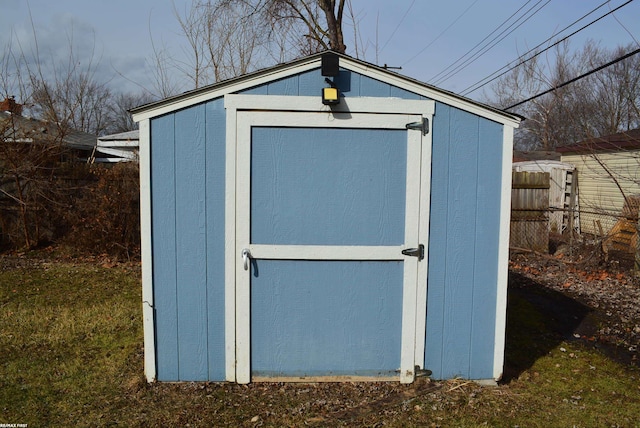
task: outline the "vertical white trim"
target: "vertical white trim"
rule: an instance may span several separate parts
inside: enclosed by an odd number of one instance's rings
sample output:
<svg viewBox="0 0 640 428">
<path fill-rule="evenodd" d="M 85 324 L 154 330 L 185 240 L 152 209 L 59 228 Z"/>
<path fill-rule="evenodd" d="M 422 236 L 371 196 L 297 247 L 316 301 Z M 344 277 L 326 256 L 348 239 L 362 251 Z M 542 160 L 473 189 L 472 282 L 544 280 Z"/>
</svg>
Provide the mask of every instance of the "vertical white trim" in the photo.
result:
<svg viewBox="0 0 640 428">
<path fill-rule="evenodd" d="M 237 160 L 236 169 L 238 173 L 236 179 L 236 238 L 235 254 L 238 258 L 245 247 L 248 248 L 250 243 L 250 211 L 251 179 L 250 175 L 251 155 L 251 123 L 247 112 L 237 112 L 236 156 Z M 244 263 L 237 259 L 235 264 L 236 276 L 236 378 L 238 383 L 245 384 L 251 382 L 251 310 L 250 280 L 251 268 L 244 270 Z"/>
<path fill-rule="evenodd" d="M 236 278 L 235 274 L 236 256 L 235 250 L 236 216 L 236 148 L 237 112 L 235 108 L 227 106 L 227 97 L 225 97 L 226 119 L 225 193 L 225 366 L 226 380 L 230 382 L 236 382 L 236 300 L 235 295 L 236 291 L 235 282 Z"/>
<path fill-rule="evenodd" d="M 400 376 L 400 383 L 412 383 L 415 378 L 416 331 L 417 287 L 417 281 L 419 258 L 412 256 L 405 256 L 403 265 L 404 269 L 402 314 L 401 341 Z M 417 248 L 419 244 L 420 204 L 420 169 L 422 132 L 418 130 L 407 130 L 407 151 L 405 231 L 405 237 L 404 241 L 407 248 Z M 406 123 L 413 122 L 417 119 L 421 120 L 421 117 L 407 116 Z"/>
<path fill-rule="evenodd" d="M 494 367 L 493 371 L 494 379 L 498 380 L 502 376 L 504 367 L 505 338 L 506 328 L 507 289 L 508 277 L 509 246 L 510 224 L 511 198 L 512 159 L 513 147 L 513 134 L 514 128 L 503 124 L 502 180 L 501 195 L 498 261 L 496 307 L 495 343 L 494 354 Z"/>
<path fill-rule="evenodd" d="M 431 193 L 431 172 L 432 150 L 432 113 L 426 113 L 422 116 L 429 120 L 429 127 L 428 134 L 422 138 L 421 152 L 420 189 L 420 209 L 419 242 L 424 245 L 425 249 L 424 259 L 418 265 L 417 289 L 416 302 L 416 311 L 415 364 L 423 369 L 425 350 L 426 331 L 428 276 L 429 246 L 430 201 Z"/>
<path fill-rule="evenodd" d="M 142 291 L 144 350 L 144 368 L 146 379 L 150 382 L 155 380 L 157 375 L 154 312 L 153 285 L 152 229 L 151 224 L 151 159 L 150 136 L 150 119 L 139 122 L 139 163 L 140 185 L 140 221 L 141 233 Z"/>
</svg>

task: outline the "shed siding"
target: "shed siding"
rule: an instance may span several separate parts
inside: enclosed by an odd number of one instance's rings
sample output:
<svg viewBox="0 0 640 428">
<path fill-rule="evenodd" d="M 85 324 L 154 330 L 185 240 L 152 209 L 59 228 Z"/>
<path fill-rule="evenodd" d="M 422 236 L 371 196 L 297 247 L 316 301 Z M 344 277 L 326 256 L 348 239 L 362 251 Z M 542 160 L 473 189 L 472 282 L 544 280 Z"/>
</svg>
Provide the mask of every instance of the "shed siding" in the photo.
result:
<svg viewBox="0 0 640 428">
<path fill-rule="evenodd" d="M 424 97 L 381 81 L 349 71 L 343 70 L 334 79 L 342 94 L 349 97 L 391 97 L 407 99 L 424 99 Z M 327 86 L 319 68 L 302 73 L 245 90 L 241 93 L 256 95 L 286 95 L 309 96 L 320 96 L 323 87 Z"/>
<path fill-rule="evenodd" d="M 500 220 L 501 194 L 496 190 L 502 188 L 502 146 L 503 130 L 501 125 L 491 121 L 479 119 L 479 139 L 477 149 L 478 174 L 476 181 L 476 232 L 474 252 L 474 278 L 470 363 L 470 378 L 475 379 L 491 379 L 494 375 L 493 368 L 495 343 L 493 334 L 487 334 L 496 323 L 497 303 L 497 291 L 496 286 L 498 275 Z"/>
<path fill-rule="evenodd" d="M 152 158 L 152 215 L 154 267 L 154 299 L 156 311 L 158 380 L 174 381 L 205 380 L 224 380 L 224 136 L 224 111 L 222 100 L 216 100 L 152 120 L 151 154 Z"/>
<path fill-rule="evenodd" d="M 179 375 L 181 380 L 196 380 L 207 376 L 206 339 L 207 320 L 206 299 L 206 267 L 205 180 L 205 136 L 204 132 L 205 112 L 204 105 L 200 105 L 175 113 L 175 140 L 176 196 L 176 228 L 179 232 L 176 237 L 176 245 L 179 250 L 176 254 L 178 294 L 177 298 Z M 187 122 L 191 126 L 181 126 Z"/>
<path fill-rule="evenodd" d="M 156 320 L 157 379 L 166 381 L 189 380 L 225 381 L 224 292 L 225 110 L 221 98 L 151 120 L 153 267 Z M 476 379 L 493 378 L 498 256 L 503 126 L 437 101 L 433 129 L 432 177 L 426 341 L 424 367 L 433 371 L 433 378 L 466 377 Z M 242 91 L 251 94 L 319 96 L 325 80 L 316 69 Z M 349 97 L 368 96 L 420 99 L 424 97 L 353 72 L 344 71 L 336 78 L 344 95 Z"/>
<path fill-rule="evenodd" d="M 176 320 L 177 308 L 176 223 L 175 164 L 175 116 L 172 114 L 153 120 L 151 124 L 152 192 L 153 270 L 156 337 L 157 380 L 179 381 L 178 364 L 178 330 Z"/>
<path fill-rule="evenodd" d="M 207 274 L 208 340 L 209 348 L 208 355 L 209 379 L 214 380 L 225 379 L 225 225 L 225 184 L 226 122 L 223 98 L 206 103 L 206 191 L 207 243 Z"/>
<path fill-rule="evenodd" d="M 498 244 L 500 217 L 500 194 L 495 190 L 501 188 L 502 126 L 498 124 L 437 102 L 433 128 L 433 148 L 427 322 L 425 353 L 425 368 L 432 370 L 434 378 L 448 378 L 458 376 L 475 379 L 493 378 L 494 336 L 482 332 L 493 331 L 495 323 Z"/>
<path fill-rule="evenodd" d="M 624 205 L 624 197 L 617 185 L 616 180 L 627 196 L 640 193 L 638 185 L 640 181 L 640 151 L 622 151 L 611 153 L 585 154 L 570 154 L 562 156 L 562 161 L 575 165 L 578 175 L 578 186 L 580 210 L 585 211 L 581 219 L 581 231 L 587 233 L 598 235 L 599 231 L 595 223 L 596 219 L 600 220 L 603 231 L 606 235 L 617 221 L 613 216 L 620 214 Z M 600 161 L 604 164 L 608 170 L 614 174 L 615 181 L 607 171 L 601 166 Z M 597 215 L 596 212 L 602 212 L 609 215 Z"/>
</svg>

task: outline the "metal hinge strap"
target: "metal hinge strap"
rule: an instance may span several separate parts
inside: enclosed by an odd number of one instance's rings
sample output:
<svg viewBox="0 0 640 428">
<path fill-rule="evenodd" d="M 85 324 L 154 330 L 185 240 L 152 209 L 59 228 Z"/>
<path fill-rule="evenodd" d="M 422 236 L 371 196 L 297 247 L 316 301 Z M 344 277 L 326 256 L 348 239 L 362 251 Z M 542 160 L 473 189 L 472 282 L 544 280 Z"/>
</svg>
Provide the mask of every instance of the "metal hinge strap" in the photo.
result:
<svg viewBox="0 0 640 428">
<path fill-rule="evenodd" d="M 422 132 L 423 136 L 427 135 L 429 131 L 429 119 L 427 118 L 423 118 L 422 121 L 414 122 L 406 124 L 406 129 L 419 130 Z"/>
<path fill-rule="evenodd" d="M 425 251 L 424 245 L 420 244 L 418 248 L 411 248 L 403 250 L 402 249 L 402 254 L 404 255 L 418 257 L 419 261 L 424 259 Z"/>
</svg>

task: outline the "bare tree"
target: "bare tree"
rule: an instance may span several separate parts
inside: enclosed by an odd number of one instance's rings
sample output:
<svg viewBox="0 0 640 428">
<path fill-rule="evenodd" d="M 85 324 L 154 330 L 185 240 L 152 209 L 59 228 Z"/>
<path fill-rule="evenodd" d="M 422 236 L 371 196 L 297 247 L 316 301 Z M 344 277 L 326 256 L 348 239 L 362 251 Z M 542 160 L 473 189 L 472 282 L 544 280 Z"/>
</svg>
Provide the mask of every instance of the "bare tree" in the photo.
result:
<svg viewBox="0 0 640 428">
<path fill-rule="evenodd" d="M 557 147 L 592 138 L 640 127 L 640 115 L 638 109 L 640 102 L 640 57 L 630 57 L 613 65 L 528 102 L 511 110 L 528 118 L 516 133 L 516 146 L 522 149 L 533 149 L 552 150 Z M 503 108 L 542 92 L 582 75 L 618 57 L 632 48 L 621 48 L 610 51 L 602 48 L 590 40 L 580 51 L 571 51 L 566 43 L 559 45 L 554 57 L 544 62 L 537 56 L 530 60 L 522 60 L 522 65 L 506 75 L 492 86 L 491 102 Z"/>
<path fill-rule="evenodd" d="M 9 106 L 5 111 L 0 111 L 0 204 L 1 230 L 7 240 L 14 246 L 30 248 L 38 245 L 50 229 L 49 221 L 51 212 L 61 203 L 64 198 L 56 184 L 56 168 L 59 163 L 64 150 L 62 145 L 63 131 L 57 126 L 21 116 L 21 106 L 9 97 L 3 102 Z"/>
<path fill-rule="evenodd" d="M 108 133 L 117 133 L 129 131 L 137 129 L 137 125 L 129 112 L 132 108 L 154 101 L 153 97 L 148 92 L 140 92 L 138 93 L 120 93 L 112 97 L 107 107 L 109 114 L 109 122 L 106 129 Z"/>
<path fill-rule="evenodd" d="M 354 36 L 357 40 L 357 28 L 349 0 L 194 0 L 189 8 L 181 11 L 174 7 L 174 12 L 186 41 L 185 53 L 186 59 L 172 58 L 171 65 L 167 61 L 166 53 L 163 49 L 154 53 L 156 66 L 163 71 L 156 72 L 161 81 L 169 81 L 169 68 L 173 67 L 189 79 L 193 88 L 238 76 L 273 63 L 281 63 L 303 55 L 307 55 L 329 49 L 341 52 L 346 52 L 343 30 L 345 16 L 353 22 Z"/>
</svg>

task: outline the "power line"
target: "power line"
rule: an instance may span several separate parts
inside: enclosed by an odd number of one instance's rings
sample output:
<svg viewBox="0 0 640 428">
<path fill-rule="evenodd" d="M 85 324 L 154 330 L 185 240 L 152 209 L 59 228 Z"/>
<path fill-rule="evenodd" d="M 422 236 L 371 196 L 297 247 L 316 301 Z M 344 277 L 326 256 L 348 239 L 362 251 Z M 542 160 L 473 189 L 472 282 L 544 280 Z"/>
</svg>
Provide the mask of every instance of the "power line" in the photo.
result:
<svg viewBox="0 0 640 428">
<path fill-rule="evenodd" d="M 469 58 L 448 74 L 440 79 L 436 84 L 436 85 L 444 83 L 447 80 L 466 68 L 498 44 L 504 40 L 507 36 L 511 34 L 535 15 L 547 5 L 551 2 L 547 0 L 544 4 L 534 11 L 528 16 L 526 16 L 537 4 L 528 11 L 522 16 L 490 41 L 479 51 Z M 517 24 L 521 19 L 525 20 Z M 515 28 L 511 29 L 515 24 Z M 510 28 L 509 32 L 505 34 Z"/>
<path fill-rule="evenodd" d="M 465 15 L 479 0 L 476 0 L 466 8 L 454 21 L 441 32 L 430 42 L 426 46 L 413 56 L 402 64 L 403 68 L 407 64 L 412 61 L 423 53 L 427 49 L 432 45 L 445 33 Z"/>
<path fill-rule="evenodd" d="M 461 95 L 467 95 L 495 80 L 518 67 L 535 58 L 546 51 L 559 44 L 583 30 L 599 21 L 605 17 L 613 13 L 632 2 L 634 0 L 629 0 L 623 4 L 594 20 L 568 35 L 552 44 L 528 58 L 519 62 L 502 73 L 494 77 L 493 76 L 508 67 L 515 61 L 513 61 L 492 73 L 488 76 L 480 80 L 461 91 Z M 522 55 L 523 57 L 534 51 L 552 39 L 555 35 L 560 34 L 573 26 L 611 1 L 609 0 L 606 1 L 566 27 Z"/>
<path fill-rule="evenodd" d="M 453 67 L 461 61 L 468 55 L 472 52 L 486 40 L 494 34 L 515 16 L 533 0 L 529 0 L 521 6 L 512 14 L 499 25 L 490 33 L 487 36 L 466 52 L 459 58 L 452 63 L 448 65 L 445 69 L 441 71 L 430 79 L 430 81 L 436 79 Z M 540 3 L 541 0 L 537 1 Z"/>
<path fill-rule="evenodd" d="M 506 111 L 540 97 L 561 88 L 584 78 L 601 70 L 619 62 L 639 53 L 640 53 L 640 49 L 637 49 L 613 60 L 605 64 L 600 66 L 574 78 L 564 82 L 549 89 L 526 99 L 503 109 Z"/>
<path fill-rule="evenodd" d="M 409 12 L 412 8 L 415 3 L 416 0 L 413 0 L 412 2 L 399 22 L 383 46 L 380 50 L 381 53 L 387 45 L 391 40 L 404 21 Z"/>
</svg>

